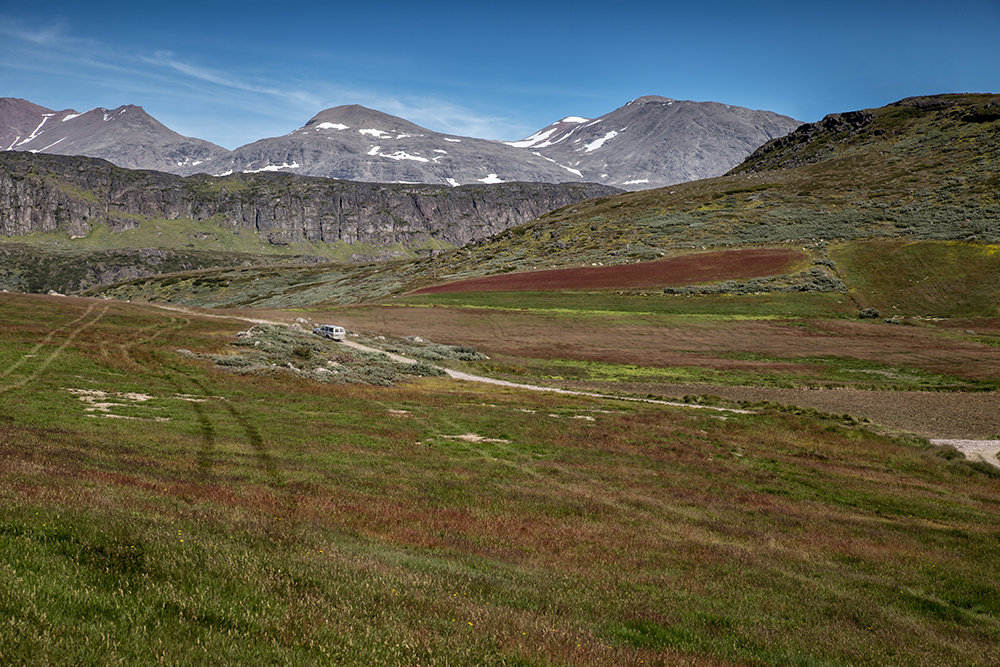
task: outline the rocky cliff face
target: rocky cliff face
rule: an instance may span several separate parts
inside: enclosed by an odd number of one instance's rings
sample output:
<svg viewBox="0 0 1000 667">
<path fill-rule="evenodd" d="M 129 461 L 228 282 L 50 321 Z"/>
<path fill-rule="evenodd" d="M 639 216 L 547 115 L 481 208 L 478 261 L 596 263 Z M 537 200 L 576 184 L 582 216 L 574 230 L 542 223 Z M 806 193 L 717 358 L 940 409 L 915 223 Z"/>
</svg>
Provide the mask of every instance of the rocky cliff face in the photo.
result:
<svg viewBox="0 0 1000 667">
<path fill-rule="evenodd" d="M 15 237 L 38 232 L 63 232 L 70 236 L 86 236 L 97 225 L 106 224 L 113 232 L 136 227 L 148 220 L 211 221 L 231 230 L 250 231 L 274 246 L 299 242 L 363 244 L 379 247 L 398 244 L 413 248 L 437 240 L 457 247 L 520 224 L 552 210 L 582 200 L 619 193 L 612 187 L 590 184 L 511 183 L 454 187 L 447 186 L 362 183 L 276 173 L 236 174 L 225 177 L 199 175 L 187 178 L 160 172 L 127 170 L 100 159 L 2 151 L 0 155 L 0 235 Z"/>
</svg>

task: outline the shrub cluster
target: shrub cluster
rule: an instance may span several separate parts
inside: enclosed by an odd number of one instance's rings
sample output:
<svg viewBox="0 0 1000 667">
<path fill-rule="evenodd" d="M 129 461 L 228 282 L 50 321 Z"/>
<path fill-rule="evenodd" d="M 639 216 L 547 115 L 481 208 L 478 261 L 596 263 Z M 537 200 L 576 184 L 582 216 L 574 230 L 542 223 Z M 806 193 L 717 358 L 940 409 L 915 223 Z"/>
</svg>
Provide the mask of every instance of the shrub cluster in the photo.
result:
<svg viewBox="0 0 1000 667">
<path fill-rule="evenodd" d="M 732 294 L 741 295 L 762 293 L 791 292 L 846 292 L 846 287 L 839 278 L 828 273 L 817 265 L 801 273 L 750 279 L 745 281 L 730 280 L 713 284 L 678 287 L 665 287 L 663 294 Z"/>
<path fill-rule="evenodd" d="M 259 374 L 290 372 L 321 382 L 370 384 L 380 386 L 391 386 L 407 376 L 437 376 L 445 374 L 443 370 L 425 362 L 409 363 L 398 362 L 383 354 L 345 348 L 319 339 L 312 335 L 292 328 L 266 324 L 259 324 L 237 335 L 237 339 L 231 344 L 234 349 L 232 354 L 208 354 L 195 356 L 211 361 L 218 366 L 240 373 Z"/>
<path fill-rule="evenodd" d="M 404 354 L 430 361 L 444 361 L 448 360 L 469 361 L 482 361 L 488 359 L 487 356 L 477 351 L 474 347 L 466 345 L 452 345 L 438 344 L 427 341 L 409 339 L 410 346 L 404 347 L 398 344 L 386 347 L 387 351 L 397 354 Z"/>
</svg>

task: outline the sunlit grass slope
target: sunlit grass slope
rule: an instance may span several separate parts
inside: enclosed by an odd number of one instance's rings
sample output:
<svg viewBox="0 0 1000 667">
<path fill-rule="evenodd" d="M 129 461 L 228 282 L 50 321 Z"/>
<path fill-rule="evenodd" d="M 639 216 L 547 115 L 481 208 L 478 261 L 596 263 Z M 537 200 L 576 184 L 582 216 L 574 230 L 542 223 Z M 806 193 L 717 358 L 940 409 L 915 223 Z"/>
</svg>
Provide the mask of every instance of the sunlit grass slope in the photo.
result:
<svg viewBox="0 0 1000 667">
<path fill-rule="evenodd" d="M 1000 317 L 1000 244 L 930 241 L 923 242 L 892 240 L 849 243 L 838 247 L 832 253 L 851 293 L 861 308 L 877 308 L 889 314 L 901 313 L 934 317 Z"/>
<path fill-rule="evenodd" d="M 0 664 L 66 664 L 639 665 L 986 665 L 1000 661 L 1000 591 L 995 580 L 1000 494 L 996 479 L 919 441 L 876 436 L 833 419 L 770 410 L 748 414 L 584 397 L 558 396 L 428 378 L 391 388 L 313 383 L 284 370 L 237 376 L 182 353 L 220 353 L 247 324 L 116 302 L 2 295 L 0 313 Z"/>
</svg>

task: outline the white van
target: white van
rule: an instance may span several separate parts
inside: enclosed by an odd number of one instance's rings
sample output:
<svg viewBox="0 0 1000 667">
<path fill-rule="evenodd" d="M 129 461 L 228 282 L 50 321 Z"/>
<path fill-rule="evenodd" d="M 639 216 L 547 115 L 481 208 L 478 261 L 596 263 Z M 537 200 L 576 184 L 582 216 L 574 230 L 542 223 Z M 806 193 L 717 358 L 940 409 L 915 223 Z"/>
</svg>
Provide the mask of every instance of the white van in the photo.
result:
<svg viewBox="0 0 1000 667">
<path fill-rule="evenodd" d="M 346 332 L 343 327 L 332 325 L 322 325 L 313 329 L 313 333 L 336 341 L 343 341 L 345 338 Z"/>
</svg>

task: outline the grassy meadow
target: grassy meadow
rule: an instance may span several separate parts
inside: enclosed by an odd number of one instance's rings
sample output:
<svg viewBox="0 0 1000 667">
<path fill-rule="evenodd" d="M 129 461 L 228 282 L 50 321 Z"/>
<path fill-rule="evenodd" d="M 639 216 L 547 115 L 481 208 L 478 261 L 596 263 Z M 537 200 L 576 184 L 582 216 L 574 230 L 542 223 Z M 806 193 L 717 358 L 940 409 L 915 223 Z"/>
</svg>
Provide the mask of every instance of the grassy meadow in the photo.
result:
<svg viewBox="0 0 1000 667">
<path fill-rule="evenodd" d="M 1000 662 L 1000 589 L 996 582 L 1000 488 L 995 477 L 924 440 L 872 434 L 840 418 L 765 407 L 747 413 L 593 397 L 558 395 L 438 378 L 409 378 L 390 387 L 318 382 L 281 367 L 237 374 L 196 356 L 228 354 L 247 322 L 111 301 L 2 294 L 0 312 L 0 663 L 7 665 L 355 664 L 360 665 L 986 665 Z M 601 302 L 568 299 L 552 308 L 601 310 Z"/>
</svg>

